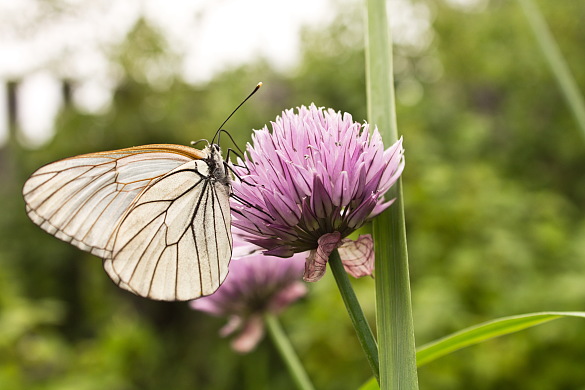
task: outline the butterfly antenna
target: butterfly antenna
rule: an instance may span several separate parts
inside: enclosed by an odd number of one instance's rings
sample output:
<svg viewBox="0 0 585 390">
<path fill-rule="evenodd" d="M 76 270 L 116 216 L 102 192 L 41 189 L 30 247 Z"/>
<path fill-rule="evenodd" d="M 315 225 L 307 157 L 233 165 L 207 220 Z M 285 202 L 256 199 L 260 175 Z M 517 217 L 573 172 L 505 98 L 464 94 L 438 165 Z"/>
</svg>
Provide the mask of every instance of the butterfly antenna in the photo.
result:
<svg viewBox="0 0 585 390">
<path fill-rule="evenodd" d="M 191 141 L 190 145 L 194 147 L 200 143 L 204 142 L 208 144 L 206 145 L 209 145 L 209 141 L 206 139 L 200 139 L 196 141 Z"/>
<path fill-rule="evenodd" d="M 218 137 L 221 132 L 223 127 L 227 122 L 248 99 L 257 92 L 262 85 L 262 82 L 259 82 L 252 92 L 241 102 L 225 120 L 219 127 L 214 136 L 211 143 L 215 143 L 216 137 Z"/>
</svg>

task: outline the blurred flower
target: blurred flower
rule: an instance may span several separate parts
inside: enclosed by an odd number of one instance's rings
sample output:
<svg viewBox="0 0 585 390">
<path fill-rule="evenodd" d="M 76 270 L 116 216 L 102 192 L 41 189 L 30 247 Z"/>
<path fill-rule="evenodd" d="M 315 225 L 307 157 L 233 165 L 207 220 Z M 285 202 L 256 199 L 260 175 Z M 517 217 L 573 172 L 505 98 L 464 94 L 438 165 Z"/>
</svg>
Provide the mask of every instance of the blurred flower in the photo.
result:
<svg viewBox="0 0 585 390">
<path fill-rule="evenodd" d="M 265 249 L 265 254 L 282 257 L 289 257 L 298 252 L 311 251 L 306 263 L 304 277 L 305 281 L 317 281 L 324 274 L 329 256 L 337 247 L 346 271 L 356 277 L 371 275 L 374 263 L 373 244 L 370 234 L 361 236 L 355 241 L 345 238 L 371 218 L 379 214 L 394 201 L 384 201 L 384 194 L 396 182 L 404 168 L 402 139 L 385 150 L 377 128 L 370 134 L 368 124 L 353 122 L 351 115 L 312 105 L 308 108 L 302 105 L 295 114 L 292 109 L 286 111 L 272 123 L 272 133 L 265 127 L 254 132 L 252 145 L 248 144 L 246 158 L 234 168 L 243 181 L 233 181 L 234 200 L 232 204 L 233 225 L 244 231 L 247 240 Z"/>
<path fill-rule="evenodd" d="M 258 252 L 253 252 L 234 234 L 234 253 L 252 252 L 240 258 L 235 258 L 231 261 L 227 278 L 217 291 L 211 295 L 190 302 L 192 309 L 203 311 L 216 316 L 223 316 L 228 317 L 228 323 L 219 331 L 222 336 L 238 333 L 232 341 L 232 348 L 237 351 L 243 353 L 251 351 L 261 339 L 264 333 L 264 327 L 263 314 L 268 313 L 277 314 L 306 294 L 307 288 L 301 279 L 304 265 L 304 258 L 301 254 L 288 259 L 269 258 Z"/>
</svg>

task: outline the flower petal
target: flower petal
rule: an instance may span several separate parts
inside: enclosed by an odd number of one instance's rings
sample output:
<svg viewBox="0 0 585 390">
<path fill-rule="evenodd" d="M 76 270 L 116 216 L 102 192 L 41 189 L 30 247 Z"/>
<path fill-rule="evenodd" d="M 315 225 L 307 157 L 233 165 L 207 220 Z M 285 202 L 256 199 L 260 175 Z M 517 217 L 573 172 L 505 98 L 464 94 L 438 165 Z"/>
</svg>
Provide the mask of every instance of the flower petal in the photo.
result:
<svg viewBox="0 0 585 390">
<path fill-rule="evenodd" d="M 315 282 L 321 279 L 321 277 L 325 274 L 327 262 L 332 251 L 336 249 L 341 242 L 341 234 L 338 232 L 333 232 L 321 236 L 318 241 L 318 247 L 316 250 L 312 250 L 306 260 L 305 267 L 305 272 L 302 280 L 309 282 Z"/>
<path fill-rule="evenodd" d="M 225 314 L 225 309 L 220 302 L 216 302 L 216 300 L 208 298 L 209 299 L 204 299 L 194 300 L 190 302 L 191 308 L 197 310 L 202 311 L 215 316 L 221 316 Z"/>
<path fill-rule="evenodd" d="M 295 252 L 293 248 L 289 246 L 279 246 L 263 252 L 264 255 L 269 256 L 281 257 L 285 258 L 293 256 Z"/>
<path fill-rule="evenodd" d="M 263 336 L 264 334 L 264 324 L 262 318 L 259 316 L 253 315 L 255 316 L 250 316 L 244 324 L 242 331 L 232 340 L 231 345 L 236 352 L 243 353 L 247 353 L 253 350 L 257 345 Z"/>
<path fill-rule="evenodd" d="M 318 218 L 327 218 L 331 213 L 333 209 L 333 206 L 331 198 L 323 184 L 321 177 L 315 174 L 313 182 L 313 195 L 311 198 L 311 205 L 313 210 L 315 214 Z"/>
<path fill-rule="evenodd" d="M 236 331 L 242 326 L 243 322 L 242 317 L 241 317 L 237 315 L 233 315 L 228 318 L 228 322 L 220 329 L 219 333 L 222 337 L 226 337 L 230 335 Z"/>
<path fill-rule="evenodd" d="M 377 203 L 377 196 L 373 194 L 368 197 L 348 216 L 347 221 L 347 225 L 352 229 L 356 229 L 363 225 L 366 222 L 367 218 L 375 207 Z"/>
<path fill-rule="evenodd" d="M 307 294 L 307 285 L 299 280 L 282 289 L 279 293 L 274 296 L 269 304 L 268 310 L 274 313 L 278 313 L 291 304 Z"/>
<path fill-rule="evenodd" d="M 358 239 L 354 241 L 350 239 L 344 239 L 342 245 L 337 249 L 346 272 L 356 278 L 372 275 L 374 267 L 375 253 L 374 255 L 373 240 L 370 234 L 365 235 L 360 235 Z"/>
<path fill-rule="evenodd" d="M 245 235 L 238 234 L 239 237 L 237 239 L 233 240 L 233 244 L 232 259 L 236 259 L 250 255 L 258 253 L 262 250 L 262 248 L 248 241 L 245 241 L 246 238 Z M 233 233 L 234 237 L 237 234 Z"/>
<path fill-rule="evenodd" d="M 302 227 L 307 231 L 316 231 L 319 227 L 319 223 L 315 214 L 314 214 L 310 204 L 310 199 L 311 198 L 307 197 L 303 199 L 301 207 L 301 217 Z"/>
<path fill-rule="evenodd" d="M 350 197 L 351 193 L 349 188 L 349 182 L 348 173 L 345 171 L 341 171 L 339 175 L 332 179 L 334 183 L 333 187 L 332 196 L 332 201 L 335 206 L 346 206 L 351 199 Z"/>
<path fill-rule="evenodd" d="M 377 204 L 375 208 L 373 209 L 368 218 L 372 218 L 379 214 L 385 210 L 391 205 L 394 203 L 395 199 L 391 199 L 393 200 L 390 200 L 381 204 Z"/>
<path fill-rule="evenodd" d="M 290 226 L 294 226 L 298 221 L 300 216 L 300 212 L 295 204 L 291 204 L 294 200 L 289 199 L 276 191 L 271 191 L 261 187 L 261 193 L 265 200 L 267 210 L 272 217 L 277 219 L 277 221 Z"/>
</svg>

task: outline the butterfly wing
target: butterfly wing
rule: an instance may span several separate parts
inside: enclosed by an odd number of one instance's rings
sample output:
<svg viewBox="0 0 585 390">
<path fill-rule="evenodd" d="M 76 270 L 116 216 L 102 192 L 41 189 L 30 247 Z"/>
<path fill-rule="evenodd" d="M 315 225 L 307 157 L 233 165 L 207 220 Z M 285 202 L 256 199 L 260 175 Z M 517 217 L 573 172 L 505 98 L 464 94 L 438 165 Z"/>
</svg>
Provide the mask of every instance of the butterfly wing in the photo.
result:
<svg viewBox="0 0 585 390">
<path fill-rule="evenodd" d="M 211 179 L 206 161 L 195 160 L 182 165 L 156 181 L 141 194 L 121 222 L 107 247 L 112 247 L 111 256 L 104 259 L 104 267 L 109 276 L 121 287 L 141 296 L 159 300 L 189 300 L 213 293 L 226 278 L 232 251 L 231 220 L 229 201 L 230 185 Z"/>
<path fill-rule="evenodd" d="M 100 257 L 106 257 L 111 251 L 108 242 L 122 216 L 140 193 L 149 185 L 170 171 L 194 158 L 203 158 L 203 153 L 198 157 L 196 149 L 175 145 L 147 145 L 139 147 L 82 155 L 58 161 L 44 166 L 32 174 L 25 184 L 23 190 L 27 213 L 32 221 L 49 233 L 84 250 Z"/>
</svg>

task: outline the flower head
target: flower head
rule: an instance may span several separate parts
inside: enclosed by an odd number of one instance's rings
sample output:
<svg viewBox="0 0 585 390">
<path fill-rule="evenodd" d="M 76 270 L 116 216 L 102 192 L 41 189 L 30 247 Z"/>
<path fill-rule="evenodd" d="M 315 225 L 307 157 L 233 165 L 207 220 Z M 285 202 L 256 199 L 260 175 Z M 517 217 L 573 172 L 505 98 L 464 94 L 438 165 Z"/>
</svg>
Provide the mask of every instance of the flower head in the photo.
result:
<svg viewBox="0 0 585 390">
<path fill-rule="evenodd" d="M 224 316 L 229 318 L 228 322 L 220 331 L 221 336 L 227 336 L 233 333 L 238 333 L 232 342 L 232 348 L 237 351 L 243 353 L 251 351 L 261 339 L 264 333 L 263 313 L 270 313 L 277 314 L 306 294 L 306 286 L 301 280 L 304 264 L 304 259 L 302 255 L 295 256 L 290 259 L 269 259 L 258 251 L 232 260 L 229 267 L 229 273 L 226 279 L 216 292 L 211 295 L 190 302 L 192 308 L 217 316 Z M 244 252 L 248 249 L 238 236 L 234 234 L 234 252 Z"/>
<path fill-rule="evenodd" d="M 255 131 L 252 144 L 247 146 L 247 156 L 238 164 L 246 167 L 234 168 L 243 180 L 232 183 L 235 199 L 231 205 L 234 212 L 233 225 L 244 231 L 249 241 L 265 249 L 265 254 L 287 258 L 298 252 L 311 251 L 307 260 L 304 278 L 308 281 L 318 280 L 323 274 L 329 254 L 336 248 L 340 248 L 340 255 L 347 271 L 356 277 L 371 274 L 373 269 L 373 245 L 370 235 L 361 236 L 356 242 L 345 238 L 368 220 L 386 209 L 394 200 L 385 201 L 384 194 L 396 181 L 405 167 L 401 139 L 385 151 L 378 129 L 370 133 L 368 124 L 353 122 L 351 115 L 312 106 L 302 106 L 295 111 L 287 110 L 272 123 L 272 132 L 266 127 Z"/>
</svg>

